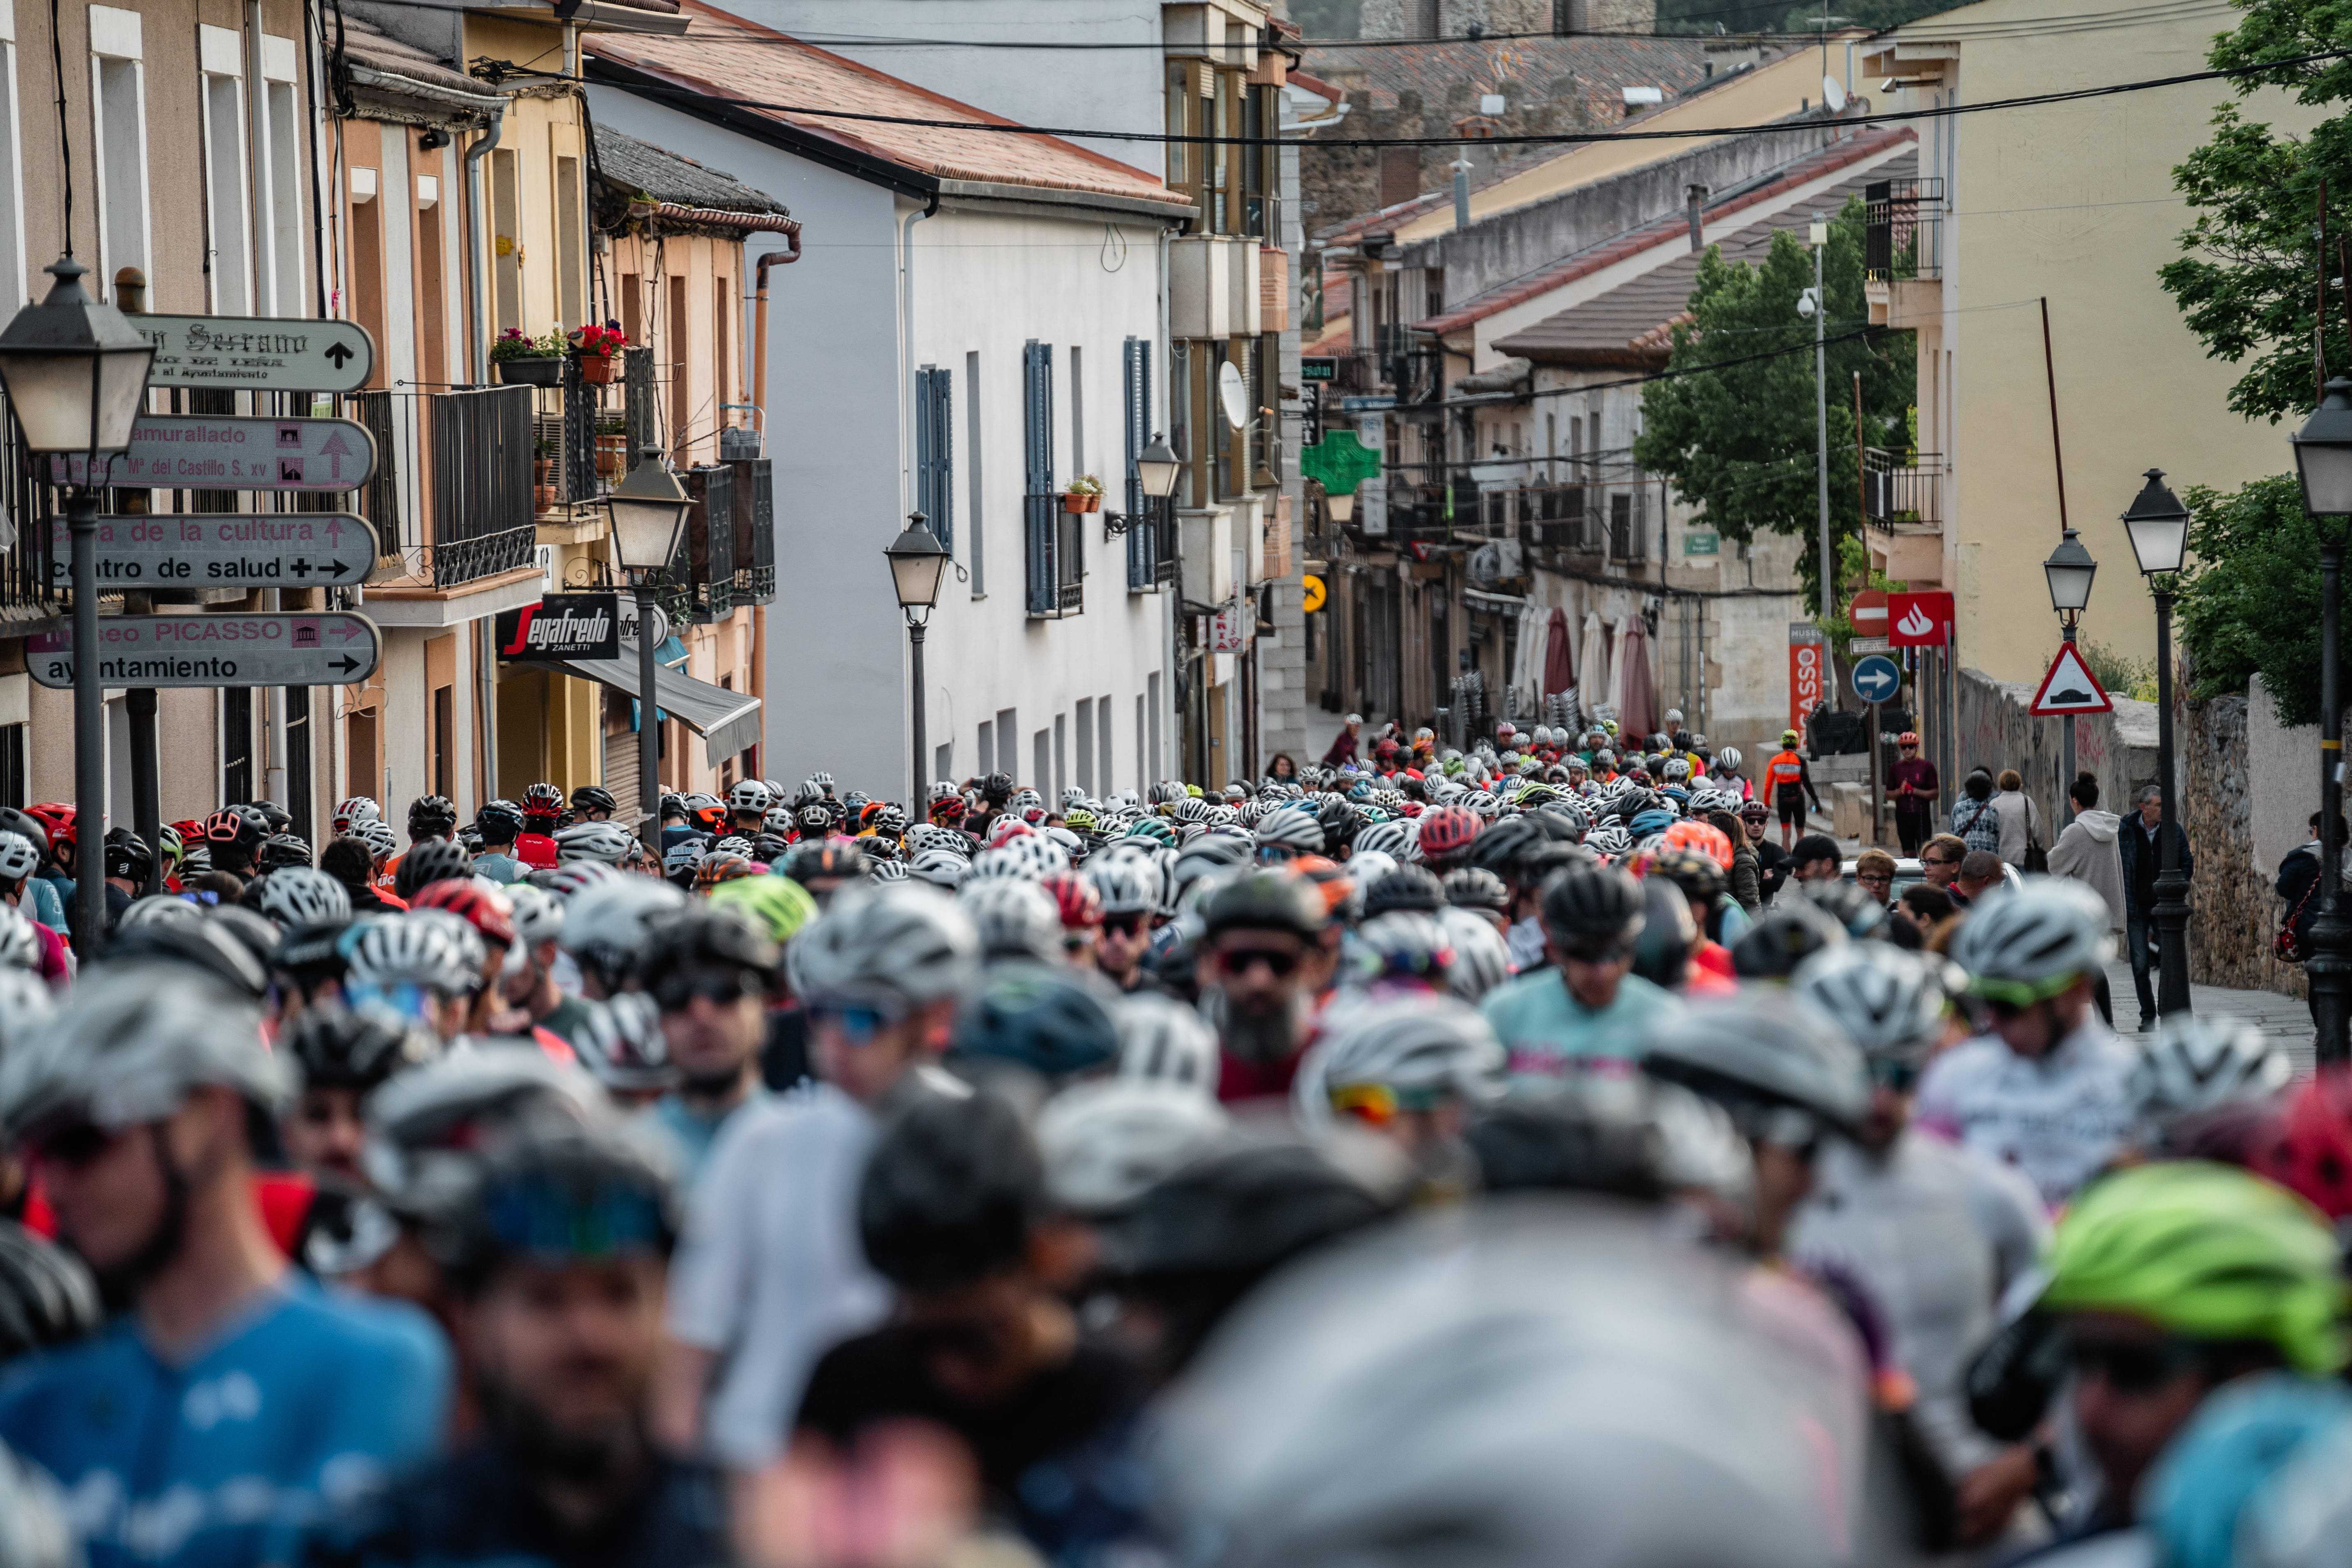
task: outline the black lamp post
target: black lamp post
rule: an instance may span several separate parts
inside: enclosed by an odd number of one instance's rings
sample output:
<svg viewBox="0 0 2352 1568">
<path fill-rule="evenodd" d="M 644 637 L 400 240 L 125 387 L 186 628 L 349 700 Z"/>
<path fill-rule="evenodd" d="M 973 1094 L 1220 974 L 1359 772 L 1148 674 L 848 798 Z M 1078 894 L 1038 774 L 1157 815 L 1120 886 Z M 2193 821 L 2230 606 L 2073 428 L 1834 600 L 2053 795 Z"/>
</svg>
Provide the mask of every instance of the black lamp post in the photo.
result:
<svg viewBox="0 0 2352 1568">
<path fill-rule="evenodd" d="M 46 270 L 57 280 L 42 302 L 24 306 L 0 332 L 0 379 L 29 453 L 69 459 L 79 457 L 86 466 L 68 484 L 67 499 L 73 595 L 75 782 L 78 849 L 75 867 L 78 939 L 84 963 L 95 955 L 105 935 L 105 887 L 102 860 L 106 829 L 102 681 L 100 675 L 95 555 L 99 494 L 112 459 L 126 453 L 142 405 L 154 348 L 114 307 L 94 300 L 80 283 L 87 270 L 68 253 Z"/>
<path fill-rule="evenodd" d="M 2184 561 L 2189 513 L 2163 482 L 2161 469 L 2147 470 L 2146 484 L 2123 517 L 2141 573 L 2149 579 L 2157 611 L 2161 814 L 2158 833 L 2158 872 L 2155 885 L 2157 901 L 2152 913 L 2159 947 L 2158 1016 L 2187 1016 L 2191 1010 L 2186 937 L 2189 879 L 2179 865 L 2175 782 L 2175 751 L 2170 640 L 2170 616 L 2176 576 Z"/>
<path fill-rule="evenodd" d="M 2086 607 L 2098 564 L 2081 543 L 2076 530 L 2063 529 L 2061 543 L 2043 564 L 2052 606 L 2061 618 L 2063 640 L 2070 646 L 2076 641 L 2078 618 Z M 2075 777 L 2075 719 L 2070 714 L 2063 719 L 2061 799 L 2070 822 L 2074 818 L 2071 790 Z"/>
<path fill-rule="evenodd" d="M 923 648 L 928 616 L 934 605 L 950 554 L 918 511 L 909 515 L 905 530 L 884 550 L 892 574 L 897 600 L 906 618 L 909 637 L 912 692 L 911 738 L 912 742 L 910 801 L 918 810 L 923 802 L 927 742 Z"/>
<path fill-rule="evenodd" d="M 2292 439 L 2305 511 L 2318 522 L 2322 589 L 2320 669 L 2321 681 L 2320 903 L 2310 934 L 2311 952 L 2305 967 L 2315 1026 L 2315 1054 L 2322 1063 L 2344 1061 L 2347 1054 L 2347 1021 L 2352 1019 L 2352 929 L 2342 900 L 2342 703 L 2338 647 L 2345 517 L 2352 516 L 2352 380 L 2329 380 L 2320 405 Z"/>
<path fill-rule="evenodd" d="M 664 463 L 659 447 L 644 448 L 639 461 L 606 497 L 614 558 L 631 581 L 638 610 L 639 751 L 640 837 L 657 868 L 660 863 L 659 740 L 656 689 L 658 667 L 654 632 L 656 610 L 653 601 L 656 582 L 675 558 L 691 500 Z"/>
</svg>

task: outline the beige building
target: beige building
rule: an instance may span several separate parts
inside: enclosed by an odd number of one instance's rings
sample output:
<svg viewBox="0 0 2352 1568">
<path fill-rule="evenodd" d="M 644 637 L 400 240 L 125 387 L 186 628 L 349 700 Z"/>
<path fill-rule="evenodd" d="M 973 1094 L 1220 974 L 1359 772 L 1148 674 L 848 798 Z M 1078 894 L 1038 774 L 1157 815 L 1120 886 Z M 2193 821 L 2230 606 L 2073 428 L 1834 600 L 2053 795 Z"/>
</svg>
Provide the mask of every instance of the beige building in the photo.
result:
<svg viewBox="0 0 2352 1568">
<path fill-rule="evenodd" d="M 2212 110 L 2231 94 L 2227 83 L 2207 81 L 2072 102 L 1919 120 L 1918 179 L 1888 194 L 1872 317 L 1918 334 L 1918 452 L 1889 456 L 1883 468 L 1892 521 L 1870 531 L 1874 560 L 1896 580 L 1957 593 L 1958 662 L 2011 681 L 2038 680 L 2060 640 L 2039 566 L 2060 539 L 2059 451 L 2063 450 L 2065 514 L 2104 567 L 2083 626 L 2084 637 L 2138 661 L 2154 657 L 2154 614 L 2119 519 L 2151 466 L 2165 469 L 2172 485 L 2228 489 L 2289 468 L 2284 427 L 2242 420 L 2226 404 L 2241 368 L 2209 358 L 2156 277 L 2192 219 L 2171 174 L 2208 135 Z M 2057 18 L 2034 0 L 1988 0 L 1894 29 L 1864 47 L 1861 68 L 1874 108 L 1890 111 L 1958 106 L 2197 72 L 2230 13 L 2145 7 L 2132 0 L 2087 0 Z M 2251 116 L 2299 132 L 2317 116 L 2268 91 L 2250 100 Z"/>
</svg>

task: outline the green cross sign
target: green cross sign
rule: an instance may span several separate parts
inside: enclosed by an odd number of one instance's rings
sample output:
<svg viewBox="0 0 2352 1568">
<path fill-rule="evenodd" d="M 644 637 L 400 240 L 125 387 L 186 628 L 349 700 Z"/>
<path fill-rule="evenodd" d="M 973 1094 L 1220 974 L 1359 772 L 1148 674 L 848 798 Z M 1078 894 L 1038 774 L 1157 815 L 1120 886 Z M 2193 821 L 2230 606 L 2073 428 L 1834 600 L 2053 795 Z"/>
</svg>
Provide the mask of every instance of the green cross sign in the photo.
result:
<svg viewBox="0 0 2352 1568">
<path fill-rule="evenodd" d="M 1353 430 L 1339 429 L 1328 431 L 1321 441 L 1303 448 L 1298 458 L 1301 474 L 1320 483 L 1328 494 L 1353 493 L 1363 480 L 1373 478 L 1382 470 L 1382 454 L 1363 447 Z"/>
</svg>

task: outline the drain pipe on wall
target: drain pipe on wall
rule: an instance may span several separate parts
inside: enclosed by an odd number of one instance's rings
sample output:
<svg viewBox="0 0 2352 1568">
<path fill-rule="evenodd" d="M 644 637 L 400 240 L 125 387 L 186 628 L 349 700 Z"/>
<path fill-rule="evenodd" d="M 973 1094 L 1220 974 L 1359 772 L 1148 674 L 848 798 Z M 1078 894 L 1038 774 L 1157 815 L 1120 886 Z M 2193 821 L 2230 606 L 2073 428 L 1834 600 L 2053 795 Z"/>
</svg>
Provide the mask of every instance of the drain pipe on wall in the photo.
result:
<svg viewBox="0 0 2352 1568">
<path fill-rule="evenodd" d="M 474 350 L 474 381 L 478 385 L 488 384 L 488 341 L 483 254 L 485 237 L 479 233 L 482 206 L 479 193 L 482 159 L 500 142 L 506 102 L 502 101 L 492 116 L 486 132 L 466 151 L 464 193 L 469 286 L 471 290 Z"/>
<path fill-rule="evenodd" d="M 784 219 L 776 226 L 788 240 L 789 248 L 784 251 L 769 251 L 761 254 L 756 262 L 753 323 L 751 347 L 753 381 L 752 395 L 754 426 L 761 435 L 763 451 L 767 375 L 770 269 L 775 265 L 794 263 L 800 258 L 802 226 L 797 220 Z"/>
<path fill-rule="evenodd" d="M 899 324 L 901 353 L 898 426 L 901 468 L 900 520 L 915 510 L 911 470 L 912 438 L 913 327 L 911 228 L 915 223 L 935 215 L 940 205 L 937 191 L 932 191 L 922 209 L 908 212 L 901 221 L 901 264 Z M 891 525 L 893 535 L 902 523 L 895 519 Z"/>
<path fill-rule="evenodd" d="M 1162 414 L 1157 424 L 1172 442 L 1174 428 L 1172 400 L 1174 395 L 1170 258 L 1173 227 L 1163 224 L 1158 243 L 1158 354 L 1162 365 Z M 1156 595 L 1164 605 L 1162 644 L 1163 701 L 1173 704 L 1179 654 L 1176 633 L 1182 585 L 1180 526 L 1178 532 L 1178 591 Z M 1153 780 L 1173 775 L 1167 764 L 1167 741 L 1177 732 L 1172 722 L 1163 730 L 1163 744 L 1158 754 L 1150 756 L 1146 777 L 1138 781 L 1139 798 L 1145 797 Z M 1177 502 L 1172 495 L 1166 503 L 1172 509 Z M 1185 484 L 1188 476 L 1180 476 L 1179 486 Z M 1180 455 L 1189 460 L 1190 451 Z"/>
</svg>

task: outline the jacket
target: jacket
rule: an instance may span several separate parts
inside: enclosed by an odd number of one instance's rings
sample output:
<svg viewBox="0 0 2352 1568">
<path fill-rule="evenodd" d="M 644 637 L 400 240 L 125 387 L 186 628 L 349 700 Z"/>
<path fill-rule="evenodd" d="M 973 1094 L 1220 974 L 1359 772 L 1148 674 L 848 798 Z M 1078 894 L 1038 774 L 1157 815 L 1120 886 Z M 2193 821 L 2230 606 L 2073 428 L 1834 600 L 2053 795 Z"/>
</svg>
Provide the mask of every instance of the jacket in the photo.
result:
<svg viewBox="0 0 2352 1568">
<path fill-rule="evenodd" d="M 2305 952 L 2309 952 L 2309 931 L 2319 912 L 2319 899 L 2315 896 L 2303 904 L 2305 895 L 2315 888 L 2320 878 L 2321 847 L 2316 839 L 2299 847 L 2283 858 L 2273 889 L 2284 901 L 2281 916 L 2282 922 L 2292 925 Z"/>
<path fill-rule="evenodd" d="M 2005 863 L 2021 868 L 2026 861 L 2029 839 L 2040 837 L 2039 814 L 2032 799 L 2021 791 L 2003 790 L 1996 794 L 1991 804 L 2000 822 L 1998 852 Z"/>
<path fill-rule="evenodd" d="M 1729 892 L 1741 909 L 1751 914 L 1760 911 L 1762 905 L 1761 873 L 1759 858 L 1748 845 L 1743 841 L 1735 846 L 1733 861 L 1729 872 Z"/>
<path fill-rule="evenodd" d="M 2126 921 L 2126 901 L 2118 844 L 2120 817 L 2113 812 L 2094 808 L 2081 812 L 2048 852 L 2051 874 L 2081 879 L 2099 893 L 2110 908 L 2112 928 L 2120 930 Z"/>
<path fill-rule="evenodd" d="M 2137 822 L 2125 822 L 2118 835 L 2119 859 L 2128 913 L 2145 915 L 2153 908 L 2153 878 L 2160 868 L 2152 835 Z M 2172 829 L 2182 872 L 2193 878 L 2193 855 L 2186 832 L 2176 823 Z"/>
</svg>

